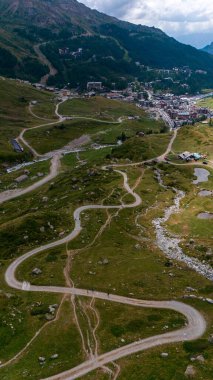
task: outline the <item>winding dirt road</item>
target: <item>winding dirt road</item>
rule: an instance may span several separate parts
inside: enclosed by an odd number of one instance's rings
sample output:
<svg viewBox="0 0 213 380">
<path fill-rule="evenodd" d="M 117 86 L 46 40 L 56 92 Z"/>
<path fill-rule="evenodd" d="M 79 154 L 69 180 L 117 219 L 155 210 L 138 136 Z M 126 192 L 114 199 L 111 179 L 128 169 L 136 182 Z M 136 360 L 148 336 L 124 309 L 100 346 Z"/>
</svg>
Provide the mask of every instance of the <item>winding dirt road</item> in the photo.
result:
<svg viewBox="0 0 213 380">
<path fill-rule="evenodd" d="M 5 202 L 16 198 L 31 192 L 42 186 L 52 180 L 58 175 L 60 168 L 60 163 L 61 155 L 60 151 L 56 151 L 58 152 L 53 152 L 53 155 L 50 155 L 51 161 L 50 171 L 48 175 L 26 188 L 22 189 L 17 189 L 4 191 L 0 193 L 0 204 Z M 24 128 L 19 135 L 17 139 L 19 141 L 26 146 L 30 150 L 34 157 L 39 158 L 45 157 L 48 155 L 40 155 L 27 141 L 24 137 L 25 132 L 31 130 L 37 129 L 42 127 L 54 125 L 58 124 L 64 121 L 63 117 L 58 113 L 58 109 L 60 104 L 64 103 L 67 99 L 63 99 L 63 100 L 56 104 L 55 113 L 59 120 L 48 122 L 50 123 L 40 124 L 31 128 Z"/>
<path fill-rule="evenodd" d="M 115 206 L 92 205 L 82 206 L 75 210 L 73 215 L 75 222 L 75 226 L 72 232 L 64 238 L 59 240 L 37 248 L 16 259 L 8 268 L 5 274 L 5 279 L 8 285 L 13 288 L 24 291 L 68 294 L 89 297 L 93 299 L 99 299 L 133 306 L 149 308 L 157 308 L 173 310 L 182 314 L 187 318 L 187 326 L 179 330 L 165 334 L 155 336 L 135 342 L 99 356 L 96 356 L 91 359 L 72 369 L 48 378 L 48 380 L 69 380 L 76 379 L 92 371 L 97 368 L 102 367 L 106 364 L 124 357 L 159 345 L 183 341 L 196 339 L 204 334 L 206 327 L 206 323 L 202 315 L 195 309 L 185 304 L 174 301 L 145 301 L 101 292 L 75 288 L 46 286 L 39 286 L 31 285 L 26 282 L 21 282 L 16 279 L 16 273 L 17 269 L 21 263 L 37 254 L 46 250 L 69 242 L 79 235 L 82 229 L 81 222 L 81 213 L 88 210 L 95 209 L 115 209 L 134 208 L 140 205 L 142 201 L 139 195 L 130 188 L 128 181 L 127 174 L 116 169 L 117 173 L 123 176 L 124 182 L 124 187 L 128 193 L 134 197 L 135 201 L 131 204 Z"/>
<path fill-rule="evenodd" d="M 51 161 L 50 173 L 49 174 L 33 184 L 26 188 L 22 189 L 8 190 L 1 193 L 0 194 L 0 204 L 1 204 L 7 201 L 17 198 L 21 196 L 29 193 L 37 189 L 53 179 L 57 176 L 60 168 L 60 161 L 61 157 L 59 153 L 53 157 Z"/>
<path fill-rule="evenodd" d="M 115 172 L 123 177 L 123 185 L 127 193 L 131 195 L 134 199 L 133 203 L 129 204 L 113 205 L 90 205 L 79 207 L 74 211 L 73 216 L 76 225 L 69 235 L 61 239 L 34 249 L 26 253 L 12 262 L 5 272 L 5 282 L 12 288 L 22 291 L 67 294 L 88 297 L 92 299 L 99 299 L 111 302 L 140 307 L 173 310 L 184 315 L 187 320 L 186 326 L 178 330 L 144 339 L 135 342 L 98 356 L 97 353 L 90 359 L 74 368 L 49 378 L 45 380 L 71 380 L 76 379 L 96 369 L 126 356 L 160 345 L 197 339 L 202 336 L 206 329 L 206 323 L 202 315 L 195 309 L 183 303 L 172 301 L 150 301 L 124 297 L 117 295 L 84 289 L 80 289 L 73 287 L 35 286 L 25 281 L 21 282 L 16 279 L 16 272 L 19 266 L 26 260 L 48 249 L 56 247 L 69 242 L 76 238 L 82 230 L 81 219 L 81 213 L 89 210 L 104 209 L 108 210 L 111 209 L 120 210 L 128 208 L 135 208 L 142 204 L 142 198 L 131 188 L 128 182 L 128 178 L 125 172 L 115 169 Z M 30 192 L 41 186 L 53 178 L 58 174 L 60 163 L 60 155 L 54 155 L 49 175 L 31 186 L 13 194 L 8 194 L 2 199 L 0 193 L 0 203 L 17 197 Z M 164 155 L 158 157 L 159 161 L 164 159 L 171 149 L 178 131 L 175 131 Z M 55 112 L 61 122 L 63 118 L 58 111 L 59 103 Z M 19 138 L 25 142 L 23 137 L 25 130 L 23 130 Z M 134 166 L 142 163 L 122 165 L 120 166 Z M 104 166 L 102 169 L 107 170 Z M 55 124 L 55 122 L 47 124 Z"/>
</svg>

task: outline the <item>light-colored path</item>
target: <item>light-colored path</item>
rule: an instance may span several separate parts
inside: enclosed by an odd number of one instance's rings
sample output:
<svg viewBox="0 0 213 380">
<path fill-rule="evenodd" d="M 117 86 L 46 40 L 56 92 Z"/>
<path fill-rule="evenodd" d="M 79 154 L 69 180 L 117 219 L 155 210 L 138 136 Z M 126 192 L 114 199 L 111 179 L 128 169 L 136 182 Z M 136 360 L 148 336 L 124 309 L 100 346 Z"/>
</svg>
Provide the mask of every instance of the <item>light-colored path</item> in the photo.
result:
<svg viewBox="0 0 213 380">
<path fill-rule="evenodd" d="M 34 46 L 34 50 L 37 55 L 39 59 L 42 64 L 48 66 L 49 70 L 49 73 L 45 75 L 41 78 L 40 83 L 46 85 L 47 82 L 50 76 L 55 76 L 58 72 L 57 70 L 47 58 L 41 51 L 39 46 L 46 45 L 46 43 L 42 43 Z"/>
<path fill-rule="evenodd" d="M 53 157 L 51 161 L 50 173 L 46 176 L 41 179 L 28 187 L 23 189 L 18 189 L 5 191 L 1 193 L 0 194 L 0 204 L 4 203 L 5 202 L 16 198 L 29 193 L 37 189 L 53 179 L 57 176 L 60 168 L 60 155 L 58 154 Z"/>
<path fill-rule="evenodd" d="M 83 120 L 88 120 L 100 123 L 107 124 L 120 124 L 124 122 L 126 118 L 122 116 L 120 118 L 119 116 L 117 120 L 106 120 L 95 118 L 91 116 L 87 116 L 73 115 L 63 115 L 59 113 L 59 111 L 60 105 L 64 102 L 61 102 L 58 106 L 56 114 L 59 117 L 63 118 L 67 120 L 74 120 L 78 119 Z M 75 99 L 74 96 L 72 99 L 68 99 L 70 100 Z M 67 98 L 66 100 L 68 100 Z"/>
<path fill-rule="evenodd" d="M 20 196 L 28 193 L 36 189 L 45 184 L 57 176 L 59 171 L 60 165 L 60 149 L 59 151 L 53 152 L 51 163 L 50 173 L 45 177 L 41 180 L 30 186 L 24 189 L 12 190 L 5 191 L 0 194 L 0 204 Z M 48 155 L 41 155 L 28 143 L 24 137 L 25 132 L 29 130 L 36 129 L 57 124 L 62 122 L 66 119 L 59 113 L 59 108 L 61 104 L 68 100 L 65 97 L 63 100 L 56 104 L 55 114 L 59 119 L 58 121 L 42 124 L 31 128 L 27 128 L 23 129 L 17 139 L 24 144 L 32 153 L 36 157 L 42 157 Z M 162 156 L 155 158 L 162 162 L 171 150 L 174 141 L 177 135 L 177 130 L 175 130 L 165 153 Z M 146 162 L 148 163 L 153 161 L 153 159 L 144 161 L 130 164 L 112 165 L 118 167 L 122 167 L 137 166 L 145 163 Z"/>
<path fill-rule="evenodd" d="M 72 232 L 67 236 L 61 239 L 42 246 L 28 252 L 22 256 L 17 258 L 8 268 L 5 273 L 5 277 L 6 283 L 11 287 L 23 291 L 40 292 L 68 294 L 74 297 L 75 295 L 88 297 L 92 299 L 99 299 L 112 302 L 140 307 L 151 308 L 157 308 L 173 310 L 182 314 L 187 318 L 187 325 L 183 328 L 179 330 L 141 340 L 98 356 L 97 349 L 93 357 L 76 367 L 57 375 L 48 378 L 48 380 L 69 380 L 76 379 L 98 368 L 124 357 L 159 345 L 183 341 L 196 339 L 203 335 L 206 328 L 206 324 L 202 315 L 195 309 L 185 304 L 174 301 L 148 301 L 136 299 L 95 291 L 79 289 L 72 287 L 35 286 L 25 282 L 21 282 L 16 279 L 16 272 L 18 267 L 26 260 L 46 250 L 69 242 L 77 237 L 82 230 L 81 221 L 81 213 L 88 210 L 95 209 L 114 209 L 121 210 L 125 208 L 134 208 L 140 205 L 142 201 L 139 195 L 129 186 L 127 174 L 117 169 L 114 171 L 123 177 L 124 187 L 128 194 L 132 195 L 135 201 L 131 204 L 123 204 L 116 206 L 106 205 L 88 205 L 77 208 L 74 212 L 73 217 L 75 222 L 75 226 Z M 30 192 L 48 182 L 58 174 L 60 163 L 60 154 L 55 154 L 52 159 L 50 174 L 46 177 L 29 187 L 21 190 L 17 190 L 13 193 L 4 193 L 0 194 L 0 204 L 7 200 L 12 199 Z M 172 148 L 173 143 L 177 134 L 176 130 L 171 139 L 166 151 L 162 156 L 158 157 L 158 161 L 163 161 Z M 24 138 L 25 129 L 20 133 L 19 140 L 29 147 L 33 154 L 38 155 L 36 151 L 30 146 Z M 65 119 L 59 113 L 60 102 L 56 107 L 55 113 L 59 119 L 58 124 Z M 58 122 L 46 123 L 33 128 L 39 128 L 46 125 L 51 125 Z M 140 162 L 121 166 L 135 166 L 141 164 Z M 62 102 L 66 101 L 65 98 Z M 152 160 L 146 161 L 151 162 Z"/>
<path fill-rule="evenodd" d="M 68 99 L 66 98 L 63 99 L 63 100 L 56 104 L 55 113 L 55 114 L 58 118 L 58 120 L 40 124 L 36 126 L 29 128 L 25 128 L 23 129 L 18 137 L 18 140 L 28 147 L 28 148 L 32 153 L 35 157 L 41 157 L 46 155 L 41 155 L 28 143 L 24 137 L 24 134 L 28 131 L 54 125 L 62 123 L 65 120 L 58 112 L 59 105 L 63 103 Z"/>
<path fill-rule="evenodd" d="M 158 158 L 159 161 L 164 161 L 167 155 L 171 152 L 173 145 L 174 142 L 177 136 L 178 130 L 179 129 L 175 129 L 174 131 L 171 139 L 165 153 Z"/>
<path fill-rule="evenodd" d="M 29 112 L 34 118 L 42 120 L 49 121 L 49 122 L 53 120 L 51 119 L 49 119 L 42 117 L 39 116 L 34 113 L 33 108 L 34 107 L 31 103 L 28 108 Z"/>
<path fill-rule="evenodd" d="M 34 256 L 38 253 L 42 252 L 46 250 L 68 242 L 74 239 L 82 230 L 80 217 L 82 212 L 91 209 L 114 209 L 133 208 L 139 206 L 142 201 L 139 195 L 134 192 L 129 186 L 127 174 L 116 169 L 116 172 L 123 176 L 125 190 L 134 197 L 135 201 L 131 204 L 115 206 L 89 205 L 80 207 L 74 211 L 75 226 L 73 230 L 69 235 L 62 239 L 37 248 L 16 259 L 8 268 L 5 274 L 5 280 L 9 286 L 16 289 L 25 291 L 55 293 L 68 294 L 89 297 L 93 299 L 97 299 L 129 305 L 140 307 L 168 309 L 176 311 L 184 315 L 187 320 L 187 325 L 183 328 L 179 330 L 165 334 L 159 335 L 138 341 L 128 345 L 124 346 L 102 355 L 96 356 L 74 368 L 57 375 L 48 378 L 48 380 L 69 380 L 76 379 L 100 367 L 124 357 L 159 345 L 178 342 L 188 340 L 198 339 L 205 332 L 206 326 L 205 320 L 199 312 L 190 306 L 174 301 L 149 301 L 141 300 L 95 291 L 66 287 L 39 286 L 31 285 L 26 282 L 21 282 L 17 280 L 15 276 L 18 266 L 27 259 Z"/>
<path fill-rule="evenodd" d="M 204 333 L 206 326 L 204 319 L 195 309 L 187 305 L 178 302 L 172 301 L 159 302 L 155 301 L 148 301 L 136 300 L 123 297 L 114 296 L 109 295 L 109 297 L 105 294 L 97 293 L 96 298 L 122 303 L 139 307 L 167 309 L 176 311 L 186 316 L 188 322 L 187 326 L 182 329 L 172 332 L 140 340 L 128 345 L 119 348 L 91 359 L 72 369 L 51 377 L 48 377 L 48 380 L 73 380 L 85 375 L 90 372 L 111 362 L 122 358 L 160 345 L 195 339 L 200 337 Z"/>
<path fill-rule="evenodd" d="M 8 190 L 0 193 L 0 204 L 5 202 L 16 198 L 31 192 L 42 186 L 47 183 L 53 179 L 59 174 L 61 154 L 59 150 L 52 155 L 50 155 L 51 161 L 50 173 L 46 176 L 40 180 L 26 188 L 22 189 Z M 48 155 L 41 155 L 28 143 L 24 137 L 25 132 L 30 130 L 37 129 L 42 127 L 54 125 L 60 123 L 64 120 L 62 116 L 58 114 L 58 108 L 60 104 L 66 101 L 64 98 L 63 100 L 56 104 L 55 114 L 60 119 L 55 121 L 43 124 L 40 124 L 31 128 L 24 128 L 21 132 L 17 139 L 25 145 L 30 150 L 34 157 L 43 157 Z"/>
<path fill-rule="evenodd" d="M 60 245 L 65 244 L 71 241 L 77 237 L 82 230 L 81 221 L 81 213 L 93 209 L 112 209 L 135 208 L 141 204 L 141 200 L 140 196 L 133 191 L 129 186 L 128 181 L 127 174 L 118 170 L 115 171 L 122 175 L 124 179 L 124 187 L 128 193 L 132 195 L 136 199 L 132 204 L 115 206 L 106 205 L 108 206 L 100 205 L 88 205 L 79 207 L 75 210 L 73 215 L 75 223 L 75 227 L 71 233 L 65 237 L 57 241 L 54 241 L 46 245 L 37 248 L 31 251 L 16 259 L 9 267 L 6 272 L 5 277 L 6 281 L 8 285 L 14 288 L 22 290 L 22 283 L 18 282 L 15 278 L 15 272 L 18 266 L 27 259 L 45 250 L 56 247 Z"/>
</svg>

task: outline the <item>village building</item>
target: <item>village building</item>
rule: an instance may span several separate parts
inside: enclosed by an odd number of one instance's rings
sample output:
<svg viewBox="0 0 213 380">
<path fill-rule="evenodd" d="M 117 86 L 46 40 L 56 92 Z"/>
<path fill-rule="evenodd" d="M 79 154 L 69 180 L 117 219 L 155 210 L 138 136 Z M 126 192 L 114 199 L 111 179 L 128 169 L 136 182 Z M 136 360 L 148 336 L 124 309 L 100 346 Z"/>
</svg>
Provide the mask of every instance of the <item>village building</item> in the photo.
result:
<svg viewBox="0 0 213 380">
<path fill-rule="evenodd" d="M 87 89 L 88 91 L 95 90 L 102 90 L 102 82 L 88 82 L 87 85 Z"/>
</svg>

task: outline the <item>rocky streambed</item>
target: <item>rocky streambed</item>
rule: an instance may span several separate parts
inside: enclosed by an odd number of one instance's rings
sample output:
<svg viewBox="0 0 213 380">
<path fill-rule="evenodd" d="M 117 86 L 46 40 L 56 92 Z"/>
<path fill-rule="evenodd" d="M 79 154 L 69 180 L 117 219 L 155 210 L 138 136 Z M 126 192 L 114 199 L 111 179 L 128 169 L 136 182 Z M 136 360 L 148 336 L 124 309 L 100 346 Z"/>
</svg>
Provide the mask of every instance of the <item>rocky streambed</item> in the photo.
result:
<svg viewBox="0 0 213 380">
<path fill-rule="evenodd" d="M 153 220 L 153 225 L 155 229 L 156 235 L 156 241 L 157 245 L 160 249 L 165 254 L 167 258 L 180 261 L 185 263 L 188 267 L 194 270 L 208 279 L 213 281 L 213 269 L 210 265 L 202 263 L 197 259 L 189 256 L 185 254 L 180 246 L 181 238 L 173 235 L 166 228 L 165 224 L 170 218 L 174 214 L 180 212 L 180 204 L 181 200 L 185 197 L 185 193 L 182 191 L 176 189 L 172 189 L 175 191 L 176 195 L 174 199 L 174 204 L 166 209 L 162 218 L 158 218 Z M 162 179 L 160 184 L 162 187 Z"/>
</svg>

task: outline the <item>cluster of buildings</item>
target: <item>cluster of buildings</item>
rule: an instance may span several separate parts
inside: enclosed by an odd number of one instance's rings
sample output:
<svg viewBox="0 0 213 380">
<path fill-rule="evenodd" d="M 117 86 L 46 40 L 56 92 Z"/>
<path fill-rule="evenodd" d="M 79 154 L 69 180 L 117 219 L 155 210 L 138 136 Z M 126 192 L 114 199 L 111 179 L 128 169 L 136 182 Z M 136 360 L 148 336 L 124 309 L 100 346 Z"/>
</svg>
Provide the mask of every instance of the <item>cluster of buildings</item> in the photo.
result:
<svg viewBox="0 0 213 380">
<path fill-rule="evenodd" d="M 202 98 L 209 96 L 213 96 L 213 93 L 206 95 L 198 95 L 194 97 L 179 95 L 175 95 L 171 93 L 154 93 L 151 89 L 147 89 L 145 86 L 138 82 L 129 83 L 127 87 L 123 90 L 110 90 L 106 89 L 101 81 L 91 81 L 87 83 L 87 89 L 83 93 L 79 94 L 77 90 L 73 92 L 67 88 L 60 89 L 44 85 L 40 83 L 31 84 L 38 89 L 43 89 L 52 92 L 60 98 L 78 96 L 87 97 L 91 97 L 97 94 L 113 100 L 121 100 L 125 102 L 134 103 L 139 107 L 146 109 L 155 117 L 162 118 L 171 129 L 179 127 L 187 124 L 192 125 L 196 122 L 213 118 L 213 114 L 211 110 L 205 107 L 200 107 L 197 105 L 197 101 Z"/>
<path fill-rule="evenodd" d="M 168 115 L 173 122 L 175 127 L 178 127 L 187 124 L 193 124 L 194 122 L 204 120 L 211 116 L 211 112 L 208 108 L 196 106 L 194 99 L 190 98 L 191 97 L 176 96 L 173 94 L 162 94 L 160 95 L 152 95 L 152 99 L 146 100 L 139 100 L 140 106 L 147 108 L 152 108 L 162 110 Z"/>
<path fill-rule="evenodd" d="M 87 97 L 95 96 L 97 92 L 100 96 L 104 96 L 108 99 L 117 100 L 122 100 L 128 102 L 133 102 L 138 100 L 138 92 L 133 92 L 131 88 L 128 87 L 127 89 L 123 90 L 113 90 L 109 91 L 103 86 L 102 82 L 88 82 L 87 85 L 87 91 L 84 95 Z"/>
<path fill-rule="evenodd" d="M 136 89 L 134 85 L 130 83 L 126 89 L 122 90 L 111 90 L 109 93 L 103 86 L 102 82 L 87 82 L 87 91 L 84 95 L 88 97 L 97 95 L 96 93 L 109 99 L 120 100 L 131 103 L 132 102 L 136 103 L 140 107 L 146 109 L 159 116 L 168 124 L 170 128 L 176 128 L 188 124 L 194 124 L 195 122 L 205 120 L 213 116 L 210 110 L 204 107 L 199 107 L 196 103 L 197 99 L 193 97 L 180 96 L 169 93 L 154 94 L 152 91 L 140 86 Z"/>
<path fill-rule="evenodd" d="M 66 47 L 64 48 L 59 48 L 58 51 L 59 55 L 62 56 L 70 56 L 76 58 L 82 57 L 81 56 L 83 52 L 83 49 L 82 48 L 78 48 L 77 51 L 70 51 L 70 48 Z"/>
<path fill-rule="evenodd" d="M 205 159 L 208 157 L 205 155 L 203 155 L 199 153 L 191 153 L 187 151 L 185 152 L 184 152 L 178 155 L 178 158 L 184 161 L 188 161 L 186 162 L 193 161 L 199 161 L 201 159 Z"/>
<path fill-rule="evenodd" d="M 87 90 L 90 91 L 94 90 L 101 91 L 103 88 L 102 82 L 87 82 Z"/>
<path fill-rule="evenodd" d="M 149 73 L 149 71 L 154 73 L 156 77 L 152 81 L 145 83 L 145 87 L 151 89 L 157 86 L 155 85 L 160 86 L 161 82 L 167 82 L 182 88 L 187 91 L 189 88 L 189 86 L 187 82 L 190 77 L 194 74 L 201 76 L 207 75 L 207 71 L 200 69 L 193 70 L 187 66 L 181 67 L 180 68 L 176 67 L 175 67 L 171 69 L 155 69 L 148 67 L 143 66 Z"/>
</svg>

